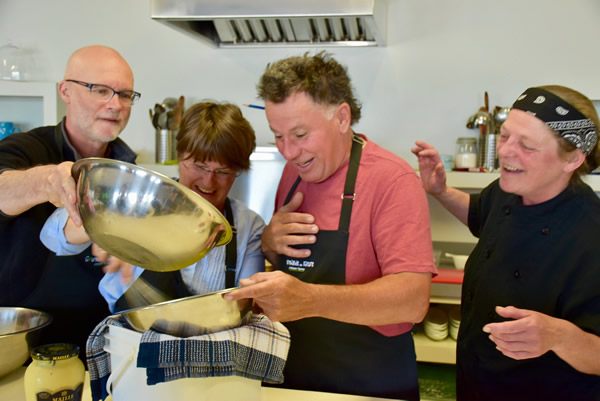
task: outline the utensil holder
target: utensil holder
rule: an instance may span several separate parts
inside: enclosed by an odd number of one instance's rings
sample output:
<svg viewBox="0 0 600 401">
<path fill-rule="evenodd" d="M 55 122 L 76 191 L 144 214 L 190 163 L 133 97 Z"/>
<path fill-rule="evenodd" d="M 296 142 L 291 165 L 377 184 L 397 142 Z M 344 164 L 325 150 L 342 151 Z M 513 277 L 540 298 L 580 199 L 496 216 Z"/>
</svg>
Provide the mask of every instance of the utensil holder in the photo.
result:
<svg viewBox="0 0 600 401">
<path fill-rule="evenodd" d="M 497 169 L 497 139 L 498 135 L 492 133 L 488 133 L 484 138 L 485 143 L 484 144 L 483 160 L 482 165 L 487 171 L 492 172 Z"/>
<path fill-rule="evenodd" d="M 177 132 L 173 130 L 157 128 L 156 131 L 155 148 L 156 152 L 155 157 L 155 162 L 158 164 L 177 164 L 176 140 L 176 136 Z"/>
</svg>

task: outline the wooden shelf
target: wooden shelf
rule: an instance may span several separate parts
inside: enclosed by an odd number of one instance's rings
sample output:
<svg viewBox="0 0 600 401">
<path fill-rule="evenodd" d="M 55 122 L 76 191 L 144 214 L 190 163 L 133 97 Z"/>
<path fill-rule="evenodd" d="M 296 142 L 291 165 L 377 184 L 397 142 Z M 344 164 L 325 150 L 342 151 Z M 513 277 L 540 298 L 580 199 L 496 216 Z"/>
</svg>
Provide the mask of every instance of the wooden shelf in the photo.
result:
<svg viewBox="0 0 600 401">
<path fill-rule="evenodd" d="M 469 189 L 480 189 L 485 187 L 490 183 L 499 177 L 499 173 L 462 172 L 456 172 L 447 172 L 447 185 L 458 188 Z M 583 181 L 592 187 L 596 192 L 600 192 L 600 174 L 589 174 L 583 177 Z"/>
</svg>

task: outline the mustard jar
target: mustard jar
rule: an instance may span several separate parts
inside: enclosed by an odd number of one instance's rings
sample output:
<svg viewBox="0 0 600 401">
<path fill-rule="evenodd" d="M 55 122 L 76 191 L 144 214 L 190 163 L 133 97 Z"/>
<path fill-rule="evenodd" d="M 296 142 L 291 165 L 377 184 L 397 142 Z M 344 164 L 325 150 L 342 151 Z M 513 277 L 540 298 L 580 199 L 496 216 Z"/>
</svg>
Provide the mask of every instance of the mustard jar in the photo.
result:
<svg viewBox="0 0 600 401">
<path fill-rule="evenodd" d="M 78 357 L 79 347 L 72 344 L 58 343 L 44 345 L 36 347 L 31 351 L 32 362 L 27 368 L 24 376 L 24 380 L 26 401 L 48 401 L 52 400 L 69 401 L 81 401 L 85 372 L 84 365 Z"/>
</svg>

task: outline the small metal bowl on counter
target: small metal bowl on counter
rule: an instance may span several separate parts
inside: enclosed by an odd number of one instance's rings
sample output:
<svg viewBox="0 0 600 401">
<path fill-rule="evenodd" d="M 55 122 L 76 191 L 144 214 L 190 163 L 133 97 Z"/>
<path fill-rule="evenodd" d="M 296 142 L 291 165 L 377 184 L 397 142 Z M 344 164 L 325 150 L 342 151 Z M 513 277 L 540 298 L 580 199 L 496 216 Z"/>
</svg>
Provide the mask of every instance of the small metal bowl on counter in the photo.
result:
<svg viewBox="0 0 600 401">
<path fill-rule="evenodd" d="M 3 358 L 0 362 L 0 378 L 23 365 L 29 357 L 31 348 L 37 345 L 39 337 L 39 330 L 51 323 L 52 319 L 50 315 L 44 312 L 32 309 L 17 307 L 0 307 L 0 354 Z"/>
<path fill-rule="evenodd" d="M 155 271 L 171 271 L 180 269 L 194 263 L 203 257 L 214 247 L 227 244 L 232 239 L 232 229 L 226 219 L 212 204 L 190 189 L 170 178 L 154 171 L 128 163 L 104 158 L 85 158 L 73 163 L 72 174 L 77 184 L 77 205 L 86 231 L 92 240 L 109 253 L 129 263 Z"/>
<path fill-rule="evenodd" d="M 251 300 L 247 299 L 236 301 L 230 301 L 223 298 L 224 294 L 234 289 L 228 289 L 201 295 L 196 295 L 131 309 L 119 313 L 136 331 L 143 332 L 152 329 L 156 331 L 179 337 L 187 337 L 220 331 L 238 327 L 248 322 L 251 316 Z"/>
</svg>

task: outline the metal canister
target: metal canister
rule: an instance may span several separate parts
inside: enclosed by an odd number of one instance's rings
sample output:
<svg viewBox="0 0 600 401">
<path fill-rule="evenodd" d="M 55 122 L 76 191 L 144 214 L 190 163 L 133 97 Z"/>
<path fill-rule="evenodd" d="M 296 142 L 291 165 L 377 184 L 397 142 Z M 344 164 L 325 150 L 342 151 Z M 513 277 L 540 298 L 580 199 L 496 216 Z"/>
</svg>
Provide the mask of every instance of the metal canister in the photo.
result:
<svg viewBox="0 0 600 401">
<path fill-rule="evenodd" d="M 488 133 L 483 138 L 485 142 L 484 146 L 484 150 L 482 163 L 482 167 L 488 171 L 494 171 L 497 167 L 497 139 L 498 135 L 494 133 Z"/>
<path fill-rule="evenodd" d="M 168 129 L 158 128 L 156 130 L 155 150 L 156 150 L 155 158 L 155 162 L 159 164 L 177 164 L 176 139 L 177 131 Z"/>
</svg>

